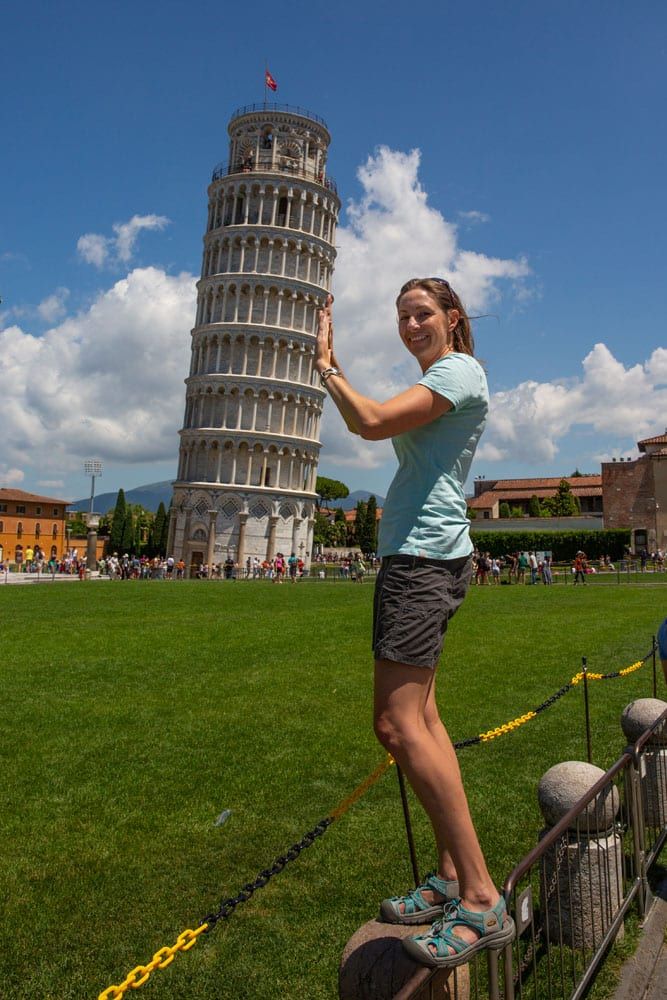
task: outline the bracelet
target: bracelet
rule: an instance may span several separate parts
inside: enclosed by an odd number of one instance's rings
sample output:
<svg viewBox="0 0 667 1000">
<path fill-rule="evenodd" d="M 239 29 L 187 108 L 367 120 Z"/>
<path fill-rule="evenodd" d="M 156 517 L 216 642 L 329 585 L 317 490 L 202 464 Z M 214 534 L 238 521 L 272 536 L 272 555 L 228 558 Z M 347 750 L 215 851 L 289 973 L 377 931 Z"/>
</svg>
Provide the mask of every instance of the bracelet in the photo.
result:
<svg viewBox="0 0 667 1000">
<path fill-rule="evenodd" d="M 343 374 L 338 368 L 334 367 L 329 367 L 320 373 L 320 382 L 322 387 L 326 388 L 327 381 L 329 377 L 333 375 L 342 376 Z"/>
</svg>

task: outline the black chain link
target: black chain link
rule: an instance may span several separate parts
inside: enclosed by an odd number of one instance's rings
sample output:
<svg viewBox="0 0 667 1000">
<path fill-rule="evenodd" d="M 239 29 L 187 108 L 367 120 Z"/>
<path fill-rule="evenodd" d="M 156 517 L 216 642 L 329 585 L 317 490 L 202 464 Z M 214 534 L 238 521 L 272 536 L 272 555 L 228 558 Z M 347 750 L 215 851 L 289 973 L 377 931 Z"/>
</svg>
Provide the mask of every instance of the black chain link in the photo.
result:
<svg viewBox="0 0 667 1000">
<path fill-rule="evenodd" d="M 533 710 L 536 715 L 545 710 L 567 693 L 573 686 L 571 682 L 569 682 Z"/>
<path fill-rule="evenodd" d="M 238 905 L 249 900 L 257 889 L 263 888 L 272 877 L 280 873 L 289 862 L 296 860 L 302 851 L 313 844 L 315 840 L 324 833 L 333 821 L 333 817 L 327 817 L 319 822 L 313 829 L 305 834 L 300 841 L 294 844 L 282 855 L 278 856 L 270 867 L 263 869 L 253 881 L 246 883 L 236 895 L 222 900 L 217 910 L 207 915 L 200 921 L 198 926 L 207 925 L 206 933 L 210 933 L 215 927 L 219 920 L 228 918 Z"/>
</svg>

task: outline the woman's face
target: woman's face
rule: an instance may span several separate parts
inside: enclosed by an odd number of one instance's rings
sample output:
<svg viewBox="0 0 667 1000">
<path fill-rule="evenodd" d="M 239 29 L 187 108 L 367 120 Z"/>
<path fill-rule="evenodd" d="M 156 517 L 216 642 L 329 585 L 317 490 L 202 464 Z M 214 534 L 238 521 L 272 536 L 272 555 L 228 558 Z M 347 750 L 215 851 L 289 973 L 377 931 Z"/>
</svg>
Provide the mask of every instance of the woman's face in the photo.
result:
<svg viewBox="0 0 667 1000">
<path fill-rule="evenodd" d="M 406 347 L 417 360 L 424 373 L 436 361 L 443 357 L 452 350 L 453 332 L 460 317 L 458 310 L 452 309 L 445 312 L 434 297 L 423 288 L 415 287 L 404 294 L 399 301 L 398 314 L 399 334 Z"/>
</svg>

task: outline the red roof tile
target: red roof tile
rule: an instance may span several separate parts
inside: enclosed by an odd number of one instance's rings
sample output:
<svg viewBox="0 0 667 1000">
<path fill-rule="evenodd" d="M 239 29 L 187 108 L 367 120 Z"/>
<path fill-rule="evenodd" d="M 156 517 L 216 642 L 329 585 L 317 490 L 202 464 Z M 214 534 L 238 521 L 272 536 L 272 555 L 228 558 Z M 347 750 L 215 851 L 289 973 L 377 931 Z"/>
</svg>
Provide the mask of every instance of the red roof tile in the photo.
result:
<svg viewBox="0 0 667 1000">
<path fill-rule="evenodd" d="M 0 488 L 0 500 L 5 501 L 5 500 L 23 502 L 68 504 L 72 501 L 39 495 L 38 495 L 21 490 L 9 488 Z"/>
</svg>

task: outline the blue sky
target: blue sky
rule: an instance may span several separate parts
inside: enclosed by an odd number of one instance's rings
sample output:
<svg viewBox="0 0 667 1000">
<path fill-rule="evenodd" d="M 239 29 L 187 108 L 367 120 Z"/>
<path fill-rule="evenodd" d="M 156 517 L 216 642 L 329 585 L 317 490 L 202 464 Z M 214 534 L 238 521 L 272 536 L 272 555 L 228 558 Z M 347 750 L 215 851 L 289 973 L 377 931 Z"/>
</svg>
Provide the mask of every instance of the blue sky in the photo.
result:
<svg viewBox="0 0 667 1000">
<path fill-rule="evenodd" d="M 667 90 L 667 9 L 659 2 L 419 3 L 256 3 L 246 10 L 234 4 L 38 2 L 4 11 L 3 24 L 0 186 L 0 397 L 4 432 L 0 438 L 0 484 L 74 499 L 87 494 L 82 460 L 98 456 L 105 465 L 100 491 L 171 478 L 175 472 L 206 209 L 206 189 L 214 164 L 227 158 L 227 121 L 237 106 L 262 100 L 265 60 L 278 83 L 277 101 L 304 106 L 325 118 L 333 136 L 328 166 L 343 199 L 335 281 L 338 354 L 350 378 L 362 390 L 381 397 L 418 377 L 397 339 L 392 305 L 396 286 L 415 273 L 439 273 L 451 278 L 473 312 L 493 314 L 476 322 L 476 345 L 488 371 L 493 412 L 472 473 L 490 478 L 598 471 L 601 458 L 634 455 L 636 439 L 664 431 L 667 421 L 666 149 L 664 101 Z M 320 472 L 384 494 L 393 468 L 390 445 L 350 442 L 335 411 L 326 409 Z"/>
</svg>

